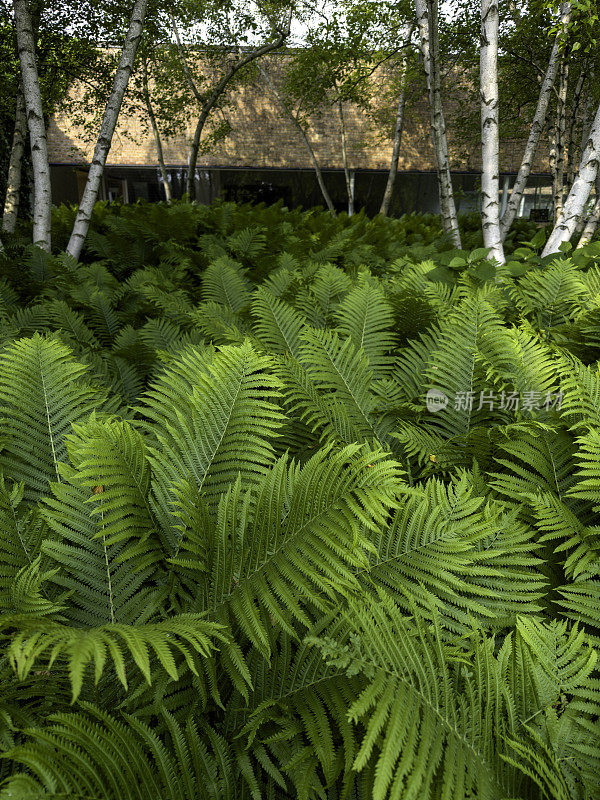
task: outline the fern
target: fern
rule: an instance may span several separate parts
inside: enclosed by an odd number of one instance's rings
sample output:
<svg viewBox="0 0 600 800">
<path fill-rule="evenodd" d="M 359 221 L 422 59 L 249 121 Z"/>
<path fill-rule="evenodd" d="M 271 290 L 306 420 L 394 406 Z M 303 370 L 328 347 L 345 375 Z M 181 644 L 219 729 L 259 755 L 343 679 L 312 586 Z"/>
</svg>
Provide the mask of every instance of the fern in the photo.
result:
<svg viewBox="0 0 600 800">
<path fill-rule="evenodd" d="M 256 480 L 274 461 L 271 440 L 284 419 L 275 402 L 279 396 L 280 382 L 267 371 L 272 362 L 268 357 L 258 356 L 248 343 L 237 347 L 226 347 L 215 357 L 200 365 L 198 352 L 183 357 L 183 363 L 191 362 L 195 368 L 195 379 L 190 391 L 182 387 L 177 395 L 173 394 L 169 377 L 159 382 L 145 400 L 144 412 L 153 420 L 152 434 L 154 442 L 149 447 L 149 454 L 155 477 L 154 490 L 162 513 L 167 514 L 173 488 L 183 477 L 195 481 L 198 488 L 215 498 L 229 487 L 239 474 L 247 481 Z M 173 366 L 170 373 L 181 370 L 181 366 Z M 245 454 L 243 460 L 238 459 L 241 452 Z"/>
<path fill-rule="evenodd" d="M 509 262 L 493 276 L 482 250 L 451 251 L 435 216 L 410 215 L 395 219 L 220 202 L 207 206 L 175 201 L 171 204 L 97 205 L 82 261 L 25 247 L 21 236 L 6 237 L 0 260 L 0 741 L 0 797 L 209 798 L 244 800 L 421 800 L 590 800 L 596 797 L 600 759 L 599 394 L 597 245 L 544 263 L 534 254 L 541 241 L 523 220 L 505 242 Z M 75 211 L 53 210 L 54 242 L 66 241 Z M 466 247 L 479 246 L 479 224 L 464 216 L 461 230 Z M 448 396 L 446 407 L 432 411 L 430 388 Z"/>
<path fill-rule="evenodd" d="M 475 621 L 483 629 L 501 629 L 513 622 L 515 614 L 539 610 L 538 601 L 544 594 L 544 579 L 536 570 L 542 561 L 534 555 L 537 546 L 531 541 L 531 531 L 515 521 L 516 513 L 508 513 L 500 504 L 486 503 L 471 490 L 466 476 L 454 486 L 447 487 L 432 478 L 422 487 L 412 490 L 377 543 L 377 555 L 371 557 L 369 568 L 363 579 L 365 589 L 372 583 L 387 590 L 401 606 L 407 606 L 406 591 L 410 591 L 410 604 L 418 604 L 422 614 L 428 615 L 431 595 L 437 597 L 437 612 L 443 618 L 446 629 L 463 635 L 469 633 Z"/>
<path fill-rule="evenodd" d="M 364 724 L 365 732 L 353 765 L 356 770 L 364 769 L 373 757 L 376 761 L 372 792 L 373 799 L 418 797 L 431 792 L 443 775 L 444 796 L 462 798 L 471 793 L 482 798 L 505 797 L 512 782 L 509 771 L 501 759 L 503 745 L 502 736 L 507 724 L 504 712 L 506 700 L 499 685 L 498 666 L 485 643 L 476 647 L 471 662 L 472 670 L 460 668 L 442 641 L 438 624 L 430 631 L 417 617 L 413 620 L 402 615 L 401 610 L 382 594 L 380 600 L 353 605 L 347 618 L 348 642 L 319 638 L 314 641 L 329 663 L 346 669 L 348 674 L 363 674 L 366 685 L 347 712 L 350 719 Z"/>
<path fill-rule="evenodd" d="M 393 319 L 390 306 L 381 289 L 368 284 L 365 280 L 347 294 L 336 311 L 337 327 L 341 335 L 350 337 L 357 348 L 365 353 L 376 378 L 386 374 L 390 364 L 389 352 L 395 347 L 395 337 L 391 330 Z"/>
<path fill-rule="evenodd" d="M 3 449 L 0 453 L 0 468 L 14 480 L 25 482 L 25 498 L 35 501 L 47 494 L 49 481 L 60 479 L 59 463 L 66 460 L 66 438 L 72 424 L 81 421 L 94 409 L 101 406 L 104 398 L 83 379 L 87 368 L 72 358 L 69 350 L 58 342 L 37 335 L 28 340 L 24 339 L 9 346 L 0 356 L 0 416 L 3 420 Z"/>
</svg>

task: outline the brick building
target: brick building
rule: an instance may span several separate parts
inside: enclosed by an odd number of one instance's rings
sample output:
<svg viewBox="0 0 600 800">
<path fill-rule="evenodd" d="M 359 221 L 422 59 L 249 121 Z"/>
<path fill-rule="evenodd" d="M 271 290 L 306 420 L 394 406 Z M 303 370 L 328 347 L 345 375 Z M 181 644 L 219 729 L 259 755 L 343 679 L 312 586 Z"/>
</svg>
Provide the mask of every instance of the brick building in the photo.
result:
<svg viewBox="0 0 600 800">
<path fill-rule="evenodd" d="M 209 202 L 217 197 L 228 199 L 273 201 L 281 197 L 287 204 L 307 207 L 323 204 L 308 152 L 296 127 L 286 116 L 260 75 L 253 85 L 237 88 L 224 112 L 232 132 L 198 160 L 197 179 L 203 201 Z M 126 203 L 142 199 L 153 201 L 164 198 L 153 139 L 140 115 L 121 114 L 110 152 L 101 190 L 103 199 L 122 198 Z M 426 97 L 407 106 L 392 213 L 439 210 L 434 158 L 430 140 L 428 103 Z M 392 148 L 392 140 L 383 140 L 365 111 L 348 103 L 344 110 L 348 139 L 349 163 L 353 173 L 357 209 L 364 207 L 368 213 L 377 213 L 387 178 Z M 48 142 L 55 202 L 78 202 L 94 146 L 83 125 L 76 122 L 68 103 L 49 121 Z M 336 207 L 345 208 L 346 198 L 341 151 L 339 118 L 336 107 L 326 106 L 312 121 L 308 134 Z M 448 131 L 454 185 L 460 213 L 477 208 L 480 161 L 479 149 L 460 146 L 452 140 L 452 109 L 463 101 L 447 101 Z M 174 197 L 183 193 L 188 160 L 188 150 L 196 122 L 192 108 L 184 133 L 162 141 Z M 532 207 L 546 207 L 550 202 L 547 148 L 541 143 L 520 214 L 527 215 Z M 524 141 L 504 139 L 501 144 L 500 169 L 504 196 L 519 167 Z M 286 55 L 272 55 L 261 62 L 276 82 Z"/>
</svg>

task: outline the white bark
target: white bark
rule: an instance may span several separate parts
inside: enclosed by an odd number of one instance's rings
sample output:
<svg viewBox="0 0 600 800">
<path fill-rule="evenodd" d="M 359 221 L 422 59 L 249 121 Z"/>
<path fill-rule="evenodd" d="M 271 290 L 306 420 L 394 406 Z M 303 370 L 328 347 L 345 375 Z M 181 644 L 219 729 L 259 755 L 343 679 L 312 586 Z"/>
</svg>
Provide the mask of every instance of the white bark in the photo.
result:
<svg viewBox="0 0 600 800">
<path fill-rule="evenodd" d="M 395 182 L 398 170 L 398 163 L 404 123 L 404 115 L 406 95 L 407 77 L 407 66 L 406 47 L 410 40 L 414 26 L 411 24 L 408 29 L 405 40 L 400 69 L 401 69 L 400 90 L 395 123 L 392 155 L 385 189 L 379 213 L 386 217 L 389 212 Z"/>
<path fill-rule="evenodd" d="M 580 164 L 579 171 L 564 205 L 562 214 L 550 235 L 543 252 L 542 257 L 559 252 L 559 247 L 562 243 L 570 240 L 574 233 L 588 201 L 597 176 L 600 154 L 600 105 L 594 119 Z"/>
<path fill-rule="evenodd" d="M 566 106 L 568 86 L 568 77 L 569 67 L 567 59 L 567 55 L 564 51 L 561 58 L 559 88 L 557 95 L 557 107 L 555 125 L 556 159 L 553 180 L 553 196 L 554 224 L 558 220 L 562 212 L 564 196 L 565 161 L 565 150 L 566 144 L 565 140 L 566 126 Z"/>
<path fill-rule="evenodd" d="M 347 142 L 347 138 L 343 107 L 341 96 L 338 95 L 337 105 L 340 122 L 340 127 L 342 150 L 342 157 L 345 179 L 348 203 L 348 216 L 354 215 L 354 188 L 348 163 Z"/>
<path fill-rule="evenodd" d="M 19 90 L 16 102 L 14 131 L 8 170 L 6 191 L 2 221 L 2 230 L 10 233 L 14 232 L 16 225 L 20 200 L 20 191 L 22 171 L 22 162 L 24 153 L 27 130 L 27 124 L 23 91 Z"/>
<path fill-rule="evenodd" d="M 600 170 L 597 174 L 595 187 L 596 191 L 596 196 L 594 205 L 586 221 L 580 238 L 577 245 L 577 250 L 591 242 L 595 234 L 600 222 Z"/>
<path fill-rule="evenodd" d="M 148 0 L 136 0 L 132 13 L 128 30 L 110 95 L 108 99 L 83 194 L 67 248 L 67 252 L 78 260 L 87 235 L 103 172 L 111 145 L 122 103 L 132 70 L 137 48 L 141 37 Z"/>
<path fill-rule="evenodd" d="M 202 133 L 209 115 L 230 82 L 239 71 L 250 63 L 275 50 L 281 48 L 290 33 L 291 15 L 286 29 L 279 31 L 277 38 L 250 52 L 238 60 L 232 63 L 202 105 L 190 150 L 187 179 L 187 187 L 190 200 L 195 200 L 195 174 Z M 182 52 L 180 47 L 180 57 Z"/>
<path fill-rule="evenodd" d="M 321 169 L 312 146 L 304 128 L 297 117 L 278 91 L 270 77 L 259 63 L 259 70 L 265 81 L 269 87 L 273 95 L 277 100 L 286 114 L 298 130 L 311 159 L 317 180 L 320 189 L 324 200 L 331 214 L 335 216 L 335 208 L 324 181 Z"/>
<path fill-rule="evenodd" d="M 569 116 L 569 124 L 566 135 L 565 144 L 567 150 L 566 169 L 566 188 L 569 192 L 575 176 L 575 159 L 577 148 L 575 141 L 575 130 L 578 119 L 581 117 L 581 108 L 584 89 L 588 75 L 586 67 L 586 61 L 585 61 L 574 90 L 572 107 Z"/>
<path fill-rule="evenodd" d="M 50 170 L 48 160 L 46 132 L 35 53 L 35 41 L 31 13 L 28 0 L 14 0 L 13 4 L 16 34 L 28 128 L 30 137 L 34 182 L 33 242 L 47 252 L 51 250 L 51 210 L 52 204 L 51 193 Z"/>
<path fill-rule="evenodd" d="M 442 222 L 443 229 L 450 237 L 455 247 L 462 248 L 451 178 L 444 112 L 441 97 L 441 84 L 438 31 L 438 0 L 414 0 L 419 31 L 420 46 L 430 99 L 431 127 L 432 140 L 436 162 Z"/>
<path fill-rule="evenodd" d="M 571 2 L 565 2 L 561 7 L 562 30 L 555 39 L 548 65 L 542 84 L 538 101 L 522 160 L 511 194 L 506 210 L 502 217 L 501 224 L 501 235 L 503 241 L 517 215 L 543 129 L 553 88 L 557 75 L 560 62 L 560 52 L 563 33 L 567 26 L 570 19 L 571 9 Z"/>
<path fill-rule="evenodd" d="M 490 250 L 489 256 L 501 265 L 505 263 L 504 251 L 500 231 L 499 206 L 499 108 L 497 63 L 498 47 L 499 13 L 497 0 L 481 0 L 480 88 L 481 98 L 482 175 L 481 182 L 482 206 L 482 225 L 484 246 Z"/>
<path fill-rule="evenodd" d="M 143 68 L 142 83 L 143 95 L 155 142 L 158 164 L 162 179 L 166 202 L 171 205 L 172 200 L 172 196 L 168 173 L 165 163 L 161 137 L 150 95 L 148 82 L 147 63 L 144 59 Z"/>
</svg>

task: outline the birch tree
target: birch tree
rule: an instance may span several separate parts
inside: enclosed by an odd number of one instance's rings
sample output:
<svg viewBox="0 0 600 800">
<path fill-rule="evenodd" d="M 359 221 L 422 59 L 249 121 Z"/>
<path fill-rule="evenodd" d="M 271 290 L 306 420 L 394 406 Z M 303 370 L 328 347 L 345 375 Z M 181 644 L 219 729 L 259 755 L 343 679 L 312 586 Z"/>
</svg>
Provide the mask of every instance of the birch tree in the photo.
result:
<svg viewBox="0 0 600 800">
<path fill-rule="evenodd" d="M 501 265 L 505 262 L 503 246 L 500 231 L 499 208 L 499 147 L 498 82 L 498 47 L 499 13 L 497 0 L 481 0 L 480 86 L 481 104 L 482 176 L 481 181 L 482 213 L 482 225 L 484 246 L 490 249 L 489 255 Z"/>
<path fill-rule="evenodd" d="M 543 251 L 542 255 L 547 256 L 558 252 L 561 244 L 570 241 L 583 214 L 596 180 L 600 158 L 600 105 L 594 119 L 580 164 L 578 173 L 564 205 L 563 210 L 550 235 Z"/>
<path fill-rule="evenodd" d="M 446 127 L 441 94 L 441 78 L 439 52 L 438 17 L 438 0 L 415 0 L 415 7 L 419 32 L 420 46 L 427 83 L 430 105 L 431 133 L 437 171 L 441 216 L 443 229 L 450 237 L 455 247 L 461 248 L 461 240 L 451 178 L 449 154 L 446 133 Z"/>
<path fill-rule="evenodd" d="M 293 9 L 283 4 L 283 9 L 274 7 L 265 12 L 260 4 L 256 8 L 246 3 L 242 5 L 226 2 L 204 10 L 208 15 L 201 30 L 197 28 L 196 7 L 181 9 L 183 22 L 195 45 L 193 54 L 187 53 L 176 14 L 171 10 L 170 18 L 179 56 L 186 80 L 199 109 L 193 136 L 190 146 L 187 174 L 187 189 L 190 200 L 196 200 L 196 169 L 204 132 L 211 113 L 222 105 L 228 91 L 236 81 L 246 74 L 249 67 L 266 55 L 281 48 L 289 36 Z M 251 39 L 261 38 L 261 34 L 265 41 L 261 44 L 251 43 Z M 277 16 L 282 17 L 281 21 L 275 21 Z"/>
<path fill-rule="evenodd" d="M 51 218 L 52 198 L 45 123 L 36 58 L 33 20 L 29 0 L 13 0 L 14 18 L 26 116 L 31 148 L 34 188 L 33 217 L 33 242 L 48 253 L 51 249 Z"/>
<path fill-rule="evenodd" d="M 149 90 L 148 67 L 146 58 L 144 58 L 143 65 L 142 83 L 143 97 L 155 144 L 157 160 L 162 179 L 165 198 L 169 205 L 172 200 L 172 196 L 168 173 L 166 168 L 163 150 L 162 140 Z"/>
<path fill-rule="evenodd" d="M 190 156 L 188 168 L 187 185 L 191 200 L 195 199 L 195 176 L 200 145 L 203 131 L 209 116 L 227 87 L 235 76 L 247 66 L 265 55 L 278 49 L 282 46 L 290 32 L 289 28 L 279 31 L 275 39 L 243 56 L 231 61 L 222 77 L 216 84 L 202 105 L 197 121 L 190 149 Z"/>
<path fill-rule="evenodd" d="M 597 174 L 595 188 L 596 194 L 594 204 L 586 220 L 577 245 L 578 250 L 591 242 L 597 230 L 600 223 L 600 170 Z"/>
<path fill-rule="evenodd" d="M 266 84 L 286 115 L 298 131 L 306 148 L 314 168 L 317 181 L 324 200 L 330 213 L 335 216 L 335 207 L 325 183 L 322 172 L 313 147 L 309 139 L 303 123 L 301 120 L 299 111 L 294 111 L 282 94 L 276 87 L 268 73 L 261 64 L 259 70 Z"/>
<path fill-rule="evenodd" d="M 66 251 L 78 260 L 88 231 L 92 213 L 97 198 L 101 180 L 125 93 L 133 67 L 136 53 L 142 33 L 148 0 L 135 0 L 126 37 L 110 95 L 108 99 L 83 194 Z"/>
<path fill-rule="evenodd" d="M 504 213 L 501 220 L 500 228 L 502 240 L 504 240 L 517 214 L 530 173 L 533 162 L 545 124 L 549 105 L 559 68 L 561 51 L 563 44 L 565 33 L 571 17 L 571 2 L 564 2 L 560 8 L 561 26 L 555 38 L 546 71 L 543 78 L 537 104 L 520 166 Z"/>
<path fill-rule="evenodd" d="M 555 153 L 553 175 L 553 199 L 554 223 L 558 220 L 562 212 L 565 176 L 565 155 L 568 144 L 565 140 L 567 113 L 567 102 L 569 71 L 568 51 L 564 49 L 560 60 L 559 79 L 554 127 L 554 147 Z"/>
<path fill-rule="evenodd" d="M 23 155 L 24 155 L 27 130 L 27 123 L 24 98 L 22 90 L 18 90 L 15 108 L 15 123 L 9 162 L 5 197 L 2 220 L 2 231 L 13 233 L 16 226 L 20 197 Z"/>
<path fill-rule="evenodd" d="M 392 152 L 389 171 L 379 213 L 385 216 L 389 213 L 398 167 L 404 122 L 404 114 L 405 110 L 408 75 L 407 50 L 415 24 L 411 23 L 407 30 L 400 65 L 400 73 L 401 71 L 398 103 L 395 121 Z"/>
</svg>

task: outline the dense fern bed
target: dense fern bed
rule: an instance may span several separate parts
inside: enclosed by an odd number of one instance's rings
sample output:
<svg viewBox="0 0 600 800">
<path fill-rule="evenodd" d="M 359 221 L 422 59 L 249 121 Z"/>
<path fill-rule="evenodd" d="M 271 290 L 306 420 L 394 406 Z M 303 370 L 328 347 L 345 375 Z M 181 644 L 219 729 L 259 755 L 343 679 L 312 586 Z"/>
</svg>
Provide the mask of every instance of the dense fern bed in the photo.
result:
<svg viewBox="0 0 600 800">
<path fill-rule="evenodd" d="M 203 207 L 182 204 L 98 209 L 83 263 L 24 246 L 17 235 L 0 255 L 0 636 L 1 798 L 340 800 L 442 800 L 583 800 L 600 797 L 600 681 L 596 662 L 600 640 L 600 269 L 598 244 L 543 262 L 537 254 L 544 235 L 522 224 L 510 237 L 508 265 L 494 268 L 464 219 L 468 251 L 451 251 L 433 217 L 388 220 L 225 204 Z M 68 229 L 72 209 L 55 211 L 55 241 Z"/>
</svg>

